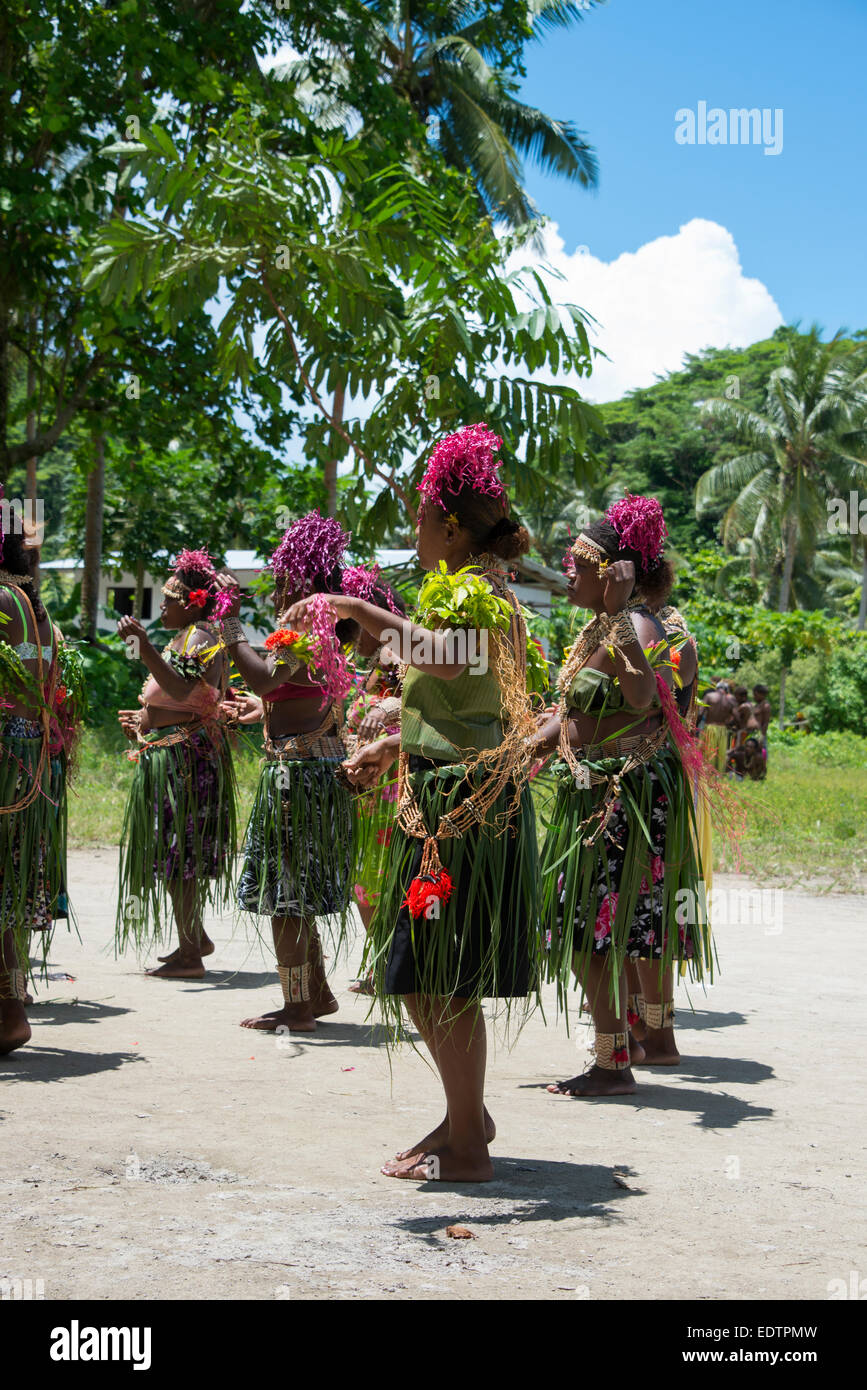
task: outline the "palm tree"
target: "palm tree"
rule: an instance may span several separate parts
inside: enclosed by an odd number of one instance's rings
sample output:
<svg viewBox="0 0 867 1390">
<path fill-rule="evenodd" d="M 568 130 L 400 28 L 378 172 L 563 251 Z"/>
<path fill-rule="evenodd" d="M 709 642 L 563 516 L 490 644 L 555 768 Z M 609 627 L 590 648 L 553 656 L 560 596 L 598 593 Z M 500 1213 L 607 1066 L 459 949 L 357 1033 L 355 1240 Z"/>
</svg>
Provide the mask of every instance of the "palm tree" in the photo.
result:
<svg viewBox="0 0 867 1390">
<path fill-rule="evenodd" d="M 748 539 L 753 578 L 766 574 L 766 596 L 783 613 L 791 607 L 796 560 L 809 565 L 820 538 L 831 531 L 831 510 L 835 499 L 848 499 L 851 491 L 867 493 L 867 377 L 838 334 L 825 343 L 815 325 L 808 332 L 792 339 L 784 363 L 769 377 L 764 414 L 748 409 L 736 400 L 715 398 L 705 402 L 705 414 L 731 427 L 748 448 L 731 460 L 720 462 L 703 474 L 696 487 L 696 506 L 699 516 L 725 504 L 721 530 L 723 543 L 731 549 Z"/>
<path fill-rule="evenodd" d="M 595 188 L 599 177 L 595 153 L 571 122 L 557 120 L 517 99 L 518 82 L 497 60 L 503 51 L 492 34 L 490 8 L 461 0 L 370 0 L 341 12 L 347 32 L 373 54 L 382 80 L 405 99 L 448 164 L 471 175 L 482 211 L 512 229 L 528 225 L 538 213 L 523 185 L 522 156 L 527 156 L 545 171 L 556 173 L 587 188 Z M 365 127 L 366 113 L 353 108 L 347 97 L 353 60 L 351 47 L 318 36 L 314 8 L 309 15 L 304 44 L 313 56 L 295 56 L 273 67 L 274 78 L 292 83 L 295 97 L 323 130 L 344 128 L 356 133 Z M 514 12 L 508 21 L 518 49 L 581 20 L 596 0 L 568 4 L 563 0 L 525 0 L 522 13 Z M 326 469 L 327 513 L 337 512 L 337 462 Z M 343 419 L 344 389 L 338 385 L 334 400 L 334 417 Z M 359 34 L 354 16 L 363 11 L 364 34 Z"/>
<path fill-rule="evenodd" d="M 610 504 L 622 495 L 622 486 L 613 478 L 607 477 L 579 488 L 558 479 L 551 479 L 544 495 L 528 502 L 522 507 L 521 518 L 528 529 L 534 549 L 538 551 L 546 565 L 559 571 L 565 552 L 583 526 L 602 516 Z"/>
<path fill-rule="evenodd" d="M 522 156 L 543 168 L 592 189 L 598 182 L 597 156 L 571 121 L 555 119 L 517 99 L 518 82 L 502 61 L 502 49 L 492 38 L 490 8 L 460 0 L 440 4 L 433 0 L 371 0 L 357 7 L 365 12 L 366 43 L 372 46 L 382 79 L 403 96 L 428 129 L 429 137 L 451 166 L 470 172 L 485 212 L 514 228 L 525 224 L 538 214 L 523 185 Z M 313 60 L 298 57 L 275 68 L 275 76 L 292 81 L 297 92 L 324 127 L 364 122 L 364 112 L 353 115 L 341 94 L 352 58 L 338 46 L 325 44 Z M 556 0 L 525 0 L 522 12 L 510 16 L 509 25 L 519 48 L 581 20 L 595 0 L 577 4 Z"/>
</svg>

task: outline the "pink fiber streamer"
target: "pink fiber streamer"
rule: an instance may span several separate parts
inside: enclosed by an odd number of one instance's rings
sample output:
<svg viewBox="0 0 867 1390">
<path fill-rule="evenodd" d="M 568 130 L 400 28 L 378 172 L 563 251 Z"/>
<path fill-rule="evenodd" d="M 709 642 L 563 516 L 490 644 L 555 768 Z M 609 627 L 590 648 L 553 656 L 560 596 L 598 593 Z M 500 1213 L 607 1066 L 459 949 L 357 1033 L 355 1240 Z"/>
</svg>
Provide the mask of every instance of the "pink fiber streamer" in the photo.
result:
<svg viewBox="0 0 867 1390">
<path fill-rule="evenodd" d="M 692 777 L 701 776 L 705 766 L 705 758 L 700 744 L 690 733 L 680 714 L 673 693 L 659 672 L 655 672 L 656 684 L 663 712 L 674 740 L 677 745 L 685 771 Z"/>
<path fill-rule="evenodd" d="M 320 594 L 313 594 L 307 601 L 305 612 L 305 625 L 311 637 L 311 652 L 317 672 L 322 677 L 323 695 L 323 706 L 346 697 L 353 687 L 353 673 L 342 650 L 335 631 L 335 612 L 325 596 Z"/>
</svg>

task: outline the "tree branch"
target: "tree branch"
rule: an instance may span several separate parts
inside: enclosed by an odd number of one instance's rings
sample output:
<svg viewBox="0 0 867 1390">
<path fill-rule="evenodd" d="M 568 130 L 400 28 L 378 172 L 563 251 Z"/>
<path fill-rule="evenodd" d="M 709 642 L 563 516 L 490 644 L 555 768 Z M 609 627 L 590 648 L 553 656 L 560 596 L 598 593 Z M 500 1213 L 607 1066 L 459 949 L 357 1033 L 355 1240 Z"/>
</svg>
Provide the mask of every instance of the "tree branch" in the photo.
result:
<svg viewBox="0 0 867 1390">
<path fill-rule="evenodd" d="M 31 458 L 41 457 L 50 451 L 62 436 L 71 420 L 78 410 L 86 394 L 88 386 L 105 361 L 105 354 L 98 352 L 91 361 L 85 373 L 67 402 L 59 406 L 53 424 L 46 430 L 37 435 L 35 439 L 6 447 L 5 452 L 6 465 L 10 470 Z"/>
<path fill-rule="evenodd" d="M 262 269 L 261 282 L 266 294 L 286 333 L 300 375 L 313 403 L 333 429 L 375 476 L 392 488 L 401 499 L 406 507 L 413 524 L 417 517 L 417 512 L 394 472 L 389 475 L 382 472 L 329 411 L 314 387 L 302 363 L 291 324 L 275 297 L 268 283 L 266 272 Z"/>
</svg>

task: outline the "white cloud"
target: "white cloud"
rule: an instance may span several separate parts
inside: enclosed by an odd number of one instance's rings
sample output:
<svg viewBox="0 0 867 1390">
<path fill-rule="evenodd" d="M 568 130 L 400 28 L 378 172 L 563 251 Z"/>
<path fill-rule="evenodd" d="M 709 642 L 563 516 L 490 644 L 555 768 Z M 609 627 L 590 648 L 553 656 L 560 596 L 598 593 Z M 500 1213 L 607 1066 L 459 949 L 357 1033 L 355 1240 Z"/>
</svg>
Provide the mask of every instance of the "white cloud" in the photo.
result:
<svg viewBox="0 0 867 1390">
<path fill-rule="evenodd" d="M 555 303 L 574 302 L 598 321 L 590 340 L 607 354 L 609 360 L 597 358 L 591 379 L 575 380 L 585 398 L 596 402 L 617 399 L 628 390 L 652 384 L 657 375 L 680 369 L 685 354 L 709 347 L 742 347 L 770 335 L 783 321 L 780 310 L 763 282 L 743 275 L 735 240 L 727 229 L 714 221 L 696 218 L 681 226 L 676 235 L 662 236 L 607 263 L 594 257 L 587 247 L 568 254 L 557 224 L 548 225 L 541 263 L 548 263 L 565 278 L 548 281 Z M 526 250 L 515 259 L 515 265 L 529 263 Z"/>
</svg>

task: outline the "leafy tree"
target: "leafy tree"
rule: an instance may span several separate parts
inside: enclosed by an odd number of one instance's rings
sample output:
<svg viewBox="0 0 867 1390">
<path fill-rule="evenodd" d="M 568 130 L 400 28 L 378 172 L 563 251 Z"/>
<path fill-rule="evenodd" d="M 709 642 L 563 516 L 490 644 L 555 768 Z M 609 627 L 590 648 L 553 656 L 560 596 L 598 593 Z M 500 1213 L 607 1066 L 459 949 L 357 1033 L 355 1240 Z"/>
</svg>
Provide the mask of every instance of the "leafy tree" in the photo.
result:
<svg viewBox="0 0 867 1390">
<path fill-rule="evenodd" d="M 828 532 L 828 498 L 847 496 L 852 489 L 867 491 L 867 374 L 846 360 L 853 348 L 844 346 L 840 332 L 824 344 L 816 327 L 789 340 L 784 364 L 770 375 L 764 412 L 752 409 L 736 399 L 714 398 L 705 403 L 706 412 L 734 430 L 749 448 L 730 460 L 713 465 L 699 480 L 695 494 L 699 514 L 706 503 L 726 499 L 729 503 L 721 526 L 724 545 L 748 537 L 755 571 L 763 570 L 769 578 L 768 596 L 784 614 L 790 607 L 797 556 L 811 560 L 820 534 Z"/>
<path fill-rule="evenodd" d="M 406 122 L 406 106 L 426 131 L 431 142 L 451 167 L 470 174 L 483 212 L 518 228 L 539 215 L 523 186 L 522 156 L 586 188 L 597 186 L 596 154 L 570 120 L 557 120 L 518 100 L 519 78 L 525 74 L 522 57 L 527 46 L 583 20 L 591 4 L 572 4 L 557 0 L 502 0 L 484 7 L 455 0 L 371 0 L 313 16 L 303 7 L 295 16 L 296 42 L 302 55 L 275 69 L 278 76 L 291 83 L 321 126 L 333 129 L 359 126 L 376 139 L 384 106 L 373 95 L 384 87 L 396 97 L 404 135 L 419 144 L 413 121 Z M 393 144 L 397 133 L 392 127 L 387 138 Z"/>
<path fill-rule="evenodd" d="M 355 468 L 342 496 L 344 518 L 370 543 L 404 528 L 414 513 L 413 488 L 433 439 L 444 430 L 483 417 L 505 437 L 504 458 L 520 499 L 542 494 L 551 473 L 567 466 L 579 482 L 590 474 L 584 440 L 600 419 L 572 388 L 541 383 L 533 375 L 543 368 L 589 372 L 590 352 L 581 309 L 554 305 L 540 275 L 504 274 L 504 261 L 521 239 L 496 237 L 490 224 L 478 219 L 471 185 L 426 149 L 424 170 L 395 164 L 383 168 L 364 143 L 339 133 L 322 139 L 298 107 L 295 113 L 295 150 L 279 148 L 280 134 L 261 128 L 254 110 L 238 111 L 209 142 L 208 158 L 195 161 L 159 127 L 141 133 L 140 142 L 115 144 L 114 153 L 126 163 L 145 212 L 112 221 L 95 247 L 86 286 L 97 288 L 105 304 L 132 304 L 145 295 L 157 321 L 170 334 L 217 294 L 227 306 L 219 326 L 218 351 L 225 382 L 237 381 L 245 394 L 260 391 L 280 406 L 287 398 L 297 410 L 296 431 L 306 459 L 319 461 L 351 451 Z M 343 421 L 330 404 L 338 384 L 355 400 L 374 402 L 367 412 Z M 519 290 L 530 306 L 519 308 Z M 254 343 L 264 333 L 261 355 Z"/>
</svg>

